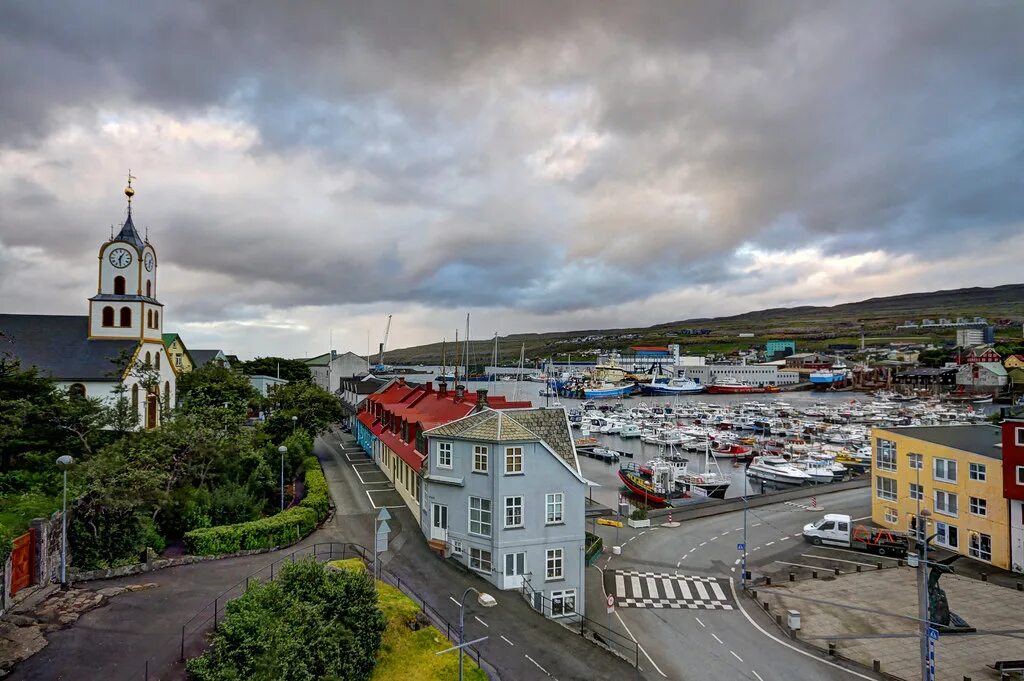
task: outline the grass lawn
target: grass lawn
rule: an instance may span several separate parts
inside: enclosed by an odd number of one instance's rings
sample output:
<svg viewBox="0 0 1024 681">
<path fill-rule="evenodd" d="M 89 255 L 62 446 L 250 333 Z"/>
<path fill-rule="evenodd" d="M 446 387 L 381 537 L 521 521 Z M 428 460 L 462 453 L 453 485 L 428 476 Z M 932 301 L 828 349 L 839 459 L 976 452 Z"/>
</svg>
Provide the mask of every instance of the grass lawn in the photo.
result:
<svg viewBox="0 0 1024 681">
<path fill-rule="evenodd" d="M 0 532 L 12 537 L 16 537 L 26 532 L 32 519 L 43 517 L 47 518 L 55 511 L 59 509 L 61 501 L 59 497 L 53 497 L 27 493 L 25 494 L 11 495 L 0 498 Z"/>
<path fill-rule="evenodd" d="M 453 645 L 433 625 L 414 631 L 407 626 L 420 610 L 419 606 L 398 589 L 378 580 L 377 584 L 380 607 L 389 621 L 377 656 L 377 662 L 371 681 L 396 681 L 408 679 L 420 681 L 447 681 L 457 677 L 458 655 L 456 651 L 442 655 L 434 654 Z M 467 655 L 464 660 L 464 677 L 476 681 L 487 681 L 487 676 Z M 365 570 L 364 562 L 357 558 L 333 561 L 329 565 L 342 569 L 355 570 Z"/>
</svg>

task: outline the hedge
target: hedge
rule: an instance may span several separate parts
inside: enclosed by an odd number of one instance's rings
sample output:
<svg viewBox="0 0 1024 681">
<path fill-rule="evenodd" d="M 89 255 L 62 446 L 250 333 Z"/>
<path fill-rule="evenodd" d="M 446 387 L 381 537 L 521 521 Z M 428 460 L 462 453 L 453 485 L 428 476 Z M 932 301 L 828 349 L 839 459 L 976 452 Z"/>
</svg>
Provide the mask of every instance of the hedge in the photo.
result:
<svg viewBox="0 0 1024 681">
<path fill-rule="evenodd" d="M 328 514 L 329 496 L 326 480 L 316 457 L 307 457 L 304 462 L 306 495 L 297 505 L 273 516 L 253 521 L 193 530 L 185 534 L 184 539 L 187 552 L 193 555 L 217 555 L 245 550 L 274 548 L 294 542 L 313 531 L 319 522 Z"/>
</svg>

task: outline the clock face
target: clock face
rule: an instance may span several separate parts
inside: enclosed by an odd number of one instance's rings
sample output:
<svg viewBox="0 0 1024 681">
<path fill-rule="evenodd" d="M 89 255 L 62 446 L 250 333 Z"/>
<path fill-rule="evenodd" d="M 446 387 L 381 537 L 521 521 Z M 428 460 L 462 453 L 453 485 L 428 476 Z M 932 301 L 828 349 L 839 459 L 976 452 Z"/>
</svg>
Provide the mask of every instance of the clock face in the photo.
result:
<svg viewBox="0 0 1024 681">
<path fill-rule="evenodd" d="M 152 271 L 155 263 L 153 255 L 150 252 L 145 255 L 144 264 L 146 271 Z"/>
<path fill-rule="evenodd" d="M 130 252 L 123 248 L 117 248 L 109 253 L 109 260 L 111 264 L 118 268 L 124 268 L 131 264 L 132 258 Z"/>
</svg>

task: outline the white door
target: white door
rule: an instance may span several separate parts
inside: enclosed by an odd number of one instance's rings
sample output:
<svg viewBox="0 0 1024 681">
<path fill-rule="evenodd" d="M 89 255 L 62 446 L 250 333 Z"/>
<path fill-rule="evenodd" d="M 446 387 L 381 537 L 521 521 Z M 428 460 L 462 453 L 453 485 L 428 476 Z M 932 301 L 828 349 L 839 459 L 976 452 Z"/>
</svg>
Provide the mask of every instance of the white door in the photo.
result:
<svg viewBox="0 0 1024 681">
<path fill-rule="evenodd" d="M 526 552 L 520 552 L 518 553 L 509 553 L 505 554 L 505 560 L 503 576 L 503 589 L 521 588 L 526 569 Z"/>
<path fill-rule="evenodd" d="M 431 539 L 443 540 L 447 541 L 448 517 L 448 509 L 446 505 L 433 503 L 432 509 Z"/>
</svg>

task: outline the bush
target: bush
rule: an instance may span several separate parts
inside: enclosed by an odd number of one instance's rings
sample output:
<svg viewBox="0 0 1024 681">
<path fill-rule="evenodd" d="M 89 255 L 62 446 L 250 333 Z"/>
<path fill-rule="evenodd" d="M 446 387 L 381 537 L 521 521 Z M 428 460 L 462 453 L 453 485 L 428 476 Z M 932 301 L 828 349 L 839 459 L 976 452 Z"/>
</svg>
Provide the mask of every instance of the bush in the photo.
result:
<svg viewBox="0 0 1024 681">
<path fill-rule="evenodd" d="M 268 518 L 229 525 L 195 529 L 185 534 L 184 539 L 187 552 L 193 555 L 216 555 L 244 550 L 276 548 L 293 542 L 313 531 L 328 512 L 329 498 L 326 480 L 316 458 L 310 456 L 306 461 L 306 496 L 298 505 Z"/>
<path fill-rule="evenodd" d="M 640 505 L 629 515 L 632 520 L 646 520 L 648 517 L 648 509 L 646 506 Z"/>
<path fill-rule="evenodd" d="M 224 681 L 242 679 L 254 681 L 301 681 L 324 679 L 360 681 L 370 677 L 387 622 L 382 614 L 372 580 L 365 572 L 333 572 L 311 559 L 283 566 L 277 581 L 252 584 L 240 598 L 229 603 L 224 621 L 212 636 L 213 649 L 203 656 L 188 661 L 187 669 L 195 681 Z"/>
</svg>

